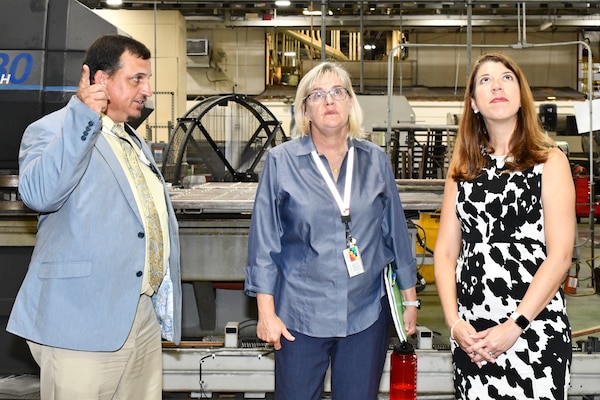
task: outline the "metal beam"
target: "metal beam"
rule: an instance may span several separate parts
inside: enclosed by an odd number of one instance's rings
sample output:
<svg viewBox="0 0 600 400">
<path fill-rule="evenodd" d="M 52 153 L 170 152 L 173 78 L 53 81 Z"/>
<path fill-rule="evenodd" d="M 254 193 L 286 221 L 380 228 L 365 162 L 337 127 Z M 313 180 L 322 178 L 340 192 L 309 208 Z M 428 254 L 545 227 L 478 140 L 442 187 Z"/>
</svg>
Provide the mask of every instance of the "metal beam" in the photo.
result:
<svg viewBox="0 0 600 400">
<path fill-rule="evenodd" d="M 168 391 L 182 391 L 198 392 L 202 389 L 206 392 L 228 392 L 265 393 L 274 391 L 274 358 L 272 349 L 266 348 L 251 349 L 237 348 L 165 348 L 163 350 L 163 390 Z M 417 350 L 418 361 L 417 382 L 418 399 L 454 399 L 453 371 L 450 351 L 426 350 Z M 570 395 L 591 395 L 600 393 L 600 373 L 597 367 L 600 362 L 600 353 L 585 354 L 581 353 L 573 353 Z M 388 352 L 380 385 L 380 393 L 389 393 L 389 383 L 390 365 Z M 325 391 L 331 390 L 328 378 L 325 384 Z"/>
<path fill-rule="evenodd" d="M 363 15 L 363 27 L 373 30 L 425 28 L 465 28 L 468 24 L 468 16 L 464 15 L 443 15 L 439 16 L 423 15 L 408 15 L 400 17 L 396 15 Z M 312 29 L 316 28 L 315 19 L 307 16 L 278 16 L 270 20 L 256 19 L 227 19 L 217 16 L 186 16 L 188 29 L 193 29 L 197 25 L 197 29 L 205 29 L 207 24 L 222 24 L 228 27 L 253 27 L 283 29 L 295 28 L 302 29 L 307 28 Z M 516 28 L 519 21 L 518 15 L 471 15 L 471 27 L 486 28 Z M 555 16 L 551 18 L 554 28 L 567 28 L 576 29 L 580 27 L 598 28 L 600 24 L 600 14 L 583 16 L 573 15 Z M 334 16 L 326 17 L 326 24 L 328 29 L 360 30 L 361 16 Z M 527 24 L 537 29 L 542 22 L 550 20 L 548 15 L 528 15 Z"/>
<path fill-rule="evenodd" d="M 339 61 L 347 61 L 348 57 L 340 51 L 328 45 L 323 45 L 320 40 L 316 40 L 308 36 L 296 31 L 290 30 L 286 30 L 282 33 L 302 43 L 317 50 L 321 49 L 323 46 L 325 55 Z"/>
</svg>

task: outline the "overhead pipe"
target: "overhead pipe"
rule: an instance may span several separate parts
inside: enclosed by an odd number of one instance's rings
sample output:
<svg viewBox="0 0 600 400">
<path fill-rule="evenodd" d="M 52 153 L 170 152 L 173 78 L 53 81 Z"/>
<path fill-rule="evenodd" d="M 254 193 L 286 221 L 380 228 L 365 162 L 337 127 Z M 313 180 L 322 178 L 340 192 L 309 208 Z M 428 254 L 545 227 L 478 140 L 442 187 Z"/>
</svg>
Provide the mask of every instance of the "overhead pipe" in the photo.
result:
<svg viewBox="0 0 600 400">
<path fill-rule="evenodd" d="M 467 66 L 466 73 L 469 77 L 472 60 L 472 53 L 471 49 L 472 39 L 472 1 L 468 0 L 467 5 L 467 38 L 466 36 L 468 46 L 467 49 Z"/>
<path fill-rule="evenodd" d="M 360 68 L 359 77 L 359 89 L 360 93 L 364 93 L 364 34 L 364 20 L 363 5 L 363 1 L 359 2 L 360 18 L 360 26 L 359 49 L 359 56 L 360 54 L 359 63 Z"/>
<path fill-rule="evenodd" d="M 293 30 L 284 30 L 285 35 L 305 45 L 315 49 L 318 47 L 325 48 L 325 52 L 326 56 L 340 61 L 347 61 L 348 57 L 344 53 L 337 49 L 333 47 L 326 44 L 325 37 L 322 37 L 320 42 L 314 40 L 313 37 Z"/>
<path fill-rule="evenodd" d="M 521 28 L 521 8 L 519 4 L 517 4 L 517 43 L 520 43 L 521 41 L 521 37 L 522 33 Z"/>
<path fill-rule="evenodd" d="M 399 23 L 400 23 L 400 44 L 401 46 L 403 42 L 402 38 L 403 32 L 403 26 L 402 9 L 400 9 L 400 13 L 401 15 Z M 400 75 L 400 84 L 399 82 L 400 88 L 400 92 L 402 92 L 403 82 L 403 73 L 402 66 L 399 71 Z M 400 62 L 402 62 L 402 54 L 399 55 Z"/>
<path fill-rule="evenodd" d="M 326 27 L 327 5 L 327 0 L 321 0 L 321 60 L 324 61 L 326 60 Z"/>
</svg>

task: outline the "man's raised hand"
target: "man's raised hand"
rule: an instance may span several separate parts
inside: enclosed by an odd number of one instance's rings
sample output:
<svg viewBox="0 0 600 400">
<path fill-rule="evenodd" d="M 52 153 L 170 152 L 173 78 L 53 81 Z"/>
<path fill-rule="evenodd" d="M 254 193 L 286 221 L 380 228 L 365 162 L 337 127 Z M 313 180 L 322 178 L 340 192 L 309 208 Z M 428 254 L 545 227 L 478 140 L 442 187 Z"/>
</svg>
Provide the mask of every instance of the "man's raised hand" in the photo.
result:
<svg viewBox="0 0 600 400">
<path fill-rule="evenodd" d="M 82 67 L 82 73 L 76 96 L 85 104 L 94 111 L 99 114 L 106 112 L 109 99 L 108 92 L 103 81 L 99 83 L 90 84 L 90 71 L 89 66 L 84 64 Z M 99 71 L 96 74 L 99 78 L 103 72 Z"/>
</svg>

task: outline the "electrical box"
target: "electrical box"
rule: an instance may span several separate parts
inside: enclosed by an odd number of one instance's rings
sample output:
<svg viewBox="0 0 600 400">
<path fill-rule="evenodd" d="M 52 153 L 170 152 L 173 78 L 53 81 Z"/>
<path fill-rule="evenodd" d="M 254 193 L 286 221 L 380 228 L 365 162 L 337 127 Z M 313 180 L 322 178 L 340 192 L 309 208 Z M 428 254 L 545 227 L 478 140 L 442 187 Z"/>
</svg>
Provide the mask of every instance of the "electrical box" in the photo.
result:
<svg viewBox="0 0 600 400">
<path fill-rule="evenodd" d="M 433 332 L 429 329 L 425 327 L 419 326 L 417 328 L 417 348 L 424 350 L 433 349 Z"/>
<path fill-rule="evenodd" d="M 229 348 L 238 348 L 238 340 L 239 322 L 231 322 L 231 321 L 226 324 L 225 329 L 224 347 Z"/>
</svg>

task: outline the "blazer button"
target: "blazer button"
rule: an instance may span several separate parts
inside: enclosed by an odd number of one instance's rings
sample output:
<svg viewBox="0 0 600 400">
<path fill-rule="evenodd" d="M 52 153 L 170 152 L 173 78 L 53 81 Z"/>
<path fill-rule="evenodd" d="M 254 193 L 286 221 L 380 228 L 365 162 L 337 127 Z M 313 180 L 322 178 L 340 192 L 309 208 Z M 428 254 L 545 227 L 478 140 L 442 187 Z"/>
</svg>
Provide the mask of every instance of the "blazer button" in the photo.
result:
<svg viewBox="0 0 600 400">
<path fill-rule="evenodd" d="M 138 234 L 138 238 L 144 238 L 145 235 L 144 232 L 139 232 Z"/>
<path fill-rule="evenodd" d="M 81 136 L 81 140 L 84 141 L 86 140 L 86 136 Z"/>
<path fill-rule="evenodd" d="M 138 271 L 136 274 L 137 277 L 140 277 L 144 274 L 143 273 L 142 271 Z"/>
</svg>

